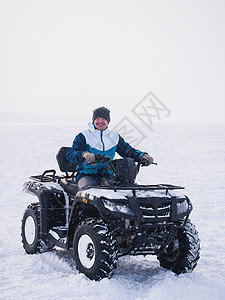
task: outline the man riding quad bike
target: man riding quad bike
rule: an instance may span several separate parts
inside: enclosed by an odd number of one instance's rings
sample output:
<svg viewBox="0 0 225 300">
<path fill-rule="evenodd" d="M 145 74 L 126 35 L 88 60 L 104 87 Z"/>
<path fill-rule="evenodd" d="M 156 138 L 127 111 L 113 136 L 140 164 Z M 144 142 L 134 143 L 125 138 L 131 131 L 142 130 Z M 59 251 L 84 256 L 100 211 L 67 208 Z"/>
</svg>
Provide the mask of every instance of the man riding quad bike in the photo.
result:
<svg viewBox="0 0 225 300">
<path fill-rule="evenodd" d="M 38 201 L 30 204 L 25 211 L 22 223 L 22 242 L 26 253 L 31 254 L 50 251 L 56 246 L 69 250 L 72 249 L 77 269 L 91 279 L 96 280 L 111 276 L 114 272 L 119 257 L 126 255 L 156 255 L 162 267 L 169 269 L 177 274 L 191 272 L 197 264 L 199 258 L 200 244 L 197 230 L 188 217 L 193 209 L 190 199 L 182 193 L 183 187 L 168 184 L 140 185 L 134 182 L 141 165 L 148 165 L 153 163 L 153 159 L 148 155 L 129 148 L 131 155 L 120 159 L 112 159 L 111 151 L 104 153 L 93 153 L 92 135 L 86 132 L 82 137 L 81 133 L 72 148 L 62 147 L 56 156 L 59 167 L 63 175 L 56 175 L 56 170 L 47 170 L 41 175 L 31 176 L 29 181 L 25 183 L 25 190 L 36 196 Z M 77 150 L 77 142 L 82 148 L 87 140 L 88 147 Z M 107 145 L 116 140 L 114 135 Z M 98 170 L 93 175 L 89 170 Z M 120 154 L 124 154 L 123 150 L 119 147 Z M 107 150 L 102 143 L 102 151 Z M 100 173 L 101 169 L 108 172 Z M 74 159 L 78 159 L 76 165 Z M 79 154 L 73 151 L 80 151 Z M 94 155 L 84 155 L 89 153 Z M 102 138 L 100 134 L 100 142 Z"/>
<path fill-rule="evenodd" d="M 69 149 L 66 155 L 67 159 L 75 165 L 76 165 L 76 179 L 79 189 L 83 189 L 90 185 L 99 185 L 106 181 L 111 179 L 113 174 L 108 169 L 108 163 L 102 163 L 92 164 L 95 160 L 95 155 L 98 154 L 108 156 L 113 161 L 116 152 L 122 157 L 134 159 L 137 162 L 141 162 L 147 166 L 153 162 L 153 158 L 148 153 L 135 149 L 128 144 L 118 133 L 111 131 L 108 127 L 110 120 L 110 111 L 104 107 L 99 107 L 93 111 L 92 122 L 89 123 L 88 129 L 78 134 L 75 138 L 73 142 L 72 148 Z"/>
</svg>

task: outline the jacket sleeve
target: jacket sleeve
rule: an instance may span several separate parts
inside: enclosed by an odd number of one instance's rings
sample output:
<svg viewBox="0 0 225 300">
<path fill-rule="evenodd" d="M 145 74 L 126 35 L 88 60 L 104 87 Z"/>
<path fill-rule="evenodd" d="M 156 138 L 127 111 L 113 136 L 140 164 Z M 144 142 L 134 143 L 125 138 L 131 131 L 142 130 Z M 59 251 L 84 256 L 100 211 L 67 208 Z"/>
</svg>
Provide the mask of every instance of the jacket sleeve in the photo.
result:
<svg viewBox="0 0 225 300">
<path fill-rule="evenodd" d="M 66 156 L 69 161 L 76 165 L 84 161 L 82 157 L 83 152 L 87 151 L 86 150 L 86 140 L 83 134 L 81 133 L 79 133 L 75 138 L 73 142 L 72 148 L 70 148 L 67 152 Z"/>
<path fill-rule="evenodd" d="M 119 140 L 116 151 L 119 155 L 123 157 L 132 158 L 136 161 L 138 161 L 142 154 L 146 153 L 131 147 L 131 145 L 129 143 L 125 142 L 123 138 L 119 135 Z"/>
</svg>

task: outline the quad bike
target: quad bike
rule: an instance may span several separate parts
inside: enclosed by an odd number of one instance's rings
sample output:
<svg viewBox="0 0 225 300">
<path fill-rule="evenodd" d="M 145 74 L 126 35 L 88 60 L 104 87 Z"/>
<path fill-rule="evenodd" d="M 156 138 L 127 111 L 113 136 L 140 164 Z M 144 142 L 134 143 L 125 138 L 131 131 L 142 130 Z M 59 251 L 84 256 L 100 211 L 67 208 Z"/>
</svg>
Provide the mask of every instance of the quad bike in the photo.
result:
<svg viewBox="0 0 225 300">
<path fill-rule="evenodd" d="M 72 249 L 78 271 L 85 274 L 89 278 L 93 280 L 99 280 L 113 275 L 119 257 L 126 255 L 156 255 L 161 267 L 171 270 L 177 274 L 191 272 L 196 266 L 199 259 L 200 245 L 198 234 L 196 228 L 190 221 L 189 216 L 192 210 L 192 204 L 188 197 L 181 193 L 183 187 L 168 184 L 148 185 L 139 185 L 134 182 L 140 167 L 140 163 L 135 163 L 133 159 L 127 158 L 110 161 L 108 157 L 96 155 L 96 162 L 108 162 L 113 178 L 112 182 L 97 186 L 89 186 L 86 190 L 79 191 L 75 178 L 75 165 L 69 162 L 66 158 L 67 147 L 62 147 L 56 156 L 60 170 L 66 174 L 58 176 L 55 170 L 47 170 L 41 175 L 31 176 L 29 181 L 24 184 L 25 190 L 36 196 L 38 201 L 30 204 L 25 211 L 22 221 L 22 242 L 26 253 L 31 254 L 50 251 L 56 246 L 68 250 Z"/>
</svg>

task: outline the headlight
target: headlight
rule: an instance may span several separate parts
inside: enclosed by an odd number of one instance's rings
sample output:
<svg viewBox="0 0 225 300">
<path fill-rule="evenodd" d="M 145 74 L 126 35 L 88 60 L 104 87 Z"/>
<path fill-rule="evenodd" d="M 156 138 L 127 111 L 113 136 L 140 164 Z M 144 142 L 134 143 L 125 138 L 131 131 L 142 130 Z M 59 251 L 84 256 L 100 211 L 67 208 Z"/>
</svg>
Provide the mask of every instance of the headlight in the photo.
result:
<svg viewBox="0 0 225 300">
<path fill-rule="evenodd" d="M 187 200 L 184 200 L 184 201 L 180 203 L 178 201 L 177 206 L 177 213 L 180 214 L 184 213 L 184 212 L 188 211 L 188 207 L 189 208 Z"/>
<path fill-rule="evenodd" d="M 111 211 L 113 212 L 126 213 L 124 214 L 134 215 L 134 213 L 129 206 L 128 206 L 124 204 L 112 202 L 106 199 L 102 199 L 102 201 L 105 207 L 106 208 Z"/>
</svg>

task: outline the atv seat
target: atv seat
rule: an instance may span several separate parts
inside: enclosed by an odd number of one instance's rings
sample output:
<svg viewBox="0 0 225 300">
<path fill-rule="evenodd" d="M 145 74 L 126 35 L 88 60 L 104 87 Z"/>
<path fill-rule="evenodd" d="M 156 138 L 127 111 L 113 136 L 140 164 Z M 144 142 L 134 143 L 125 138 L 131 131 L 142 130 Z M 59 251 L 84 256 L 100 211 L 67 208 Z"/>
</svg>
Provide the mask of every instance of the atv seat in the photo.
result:
<svg viewBox="0 0 225 300">
<path fill-rule="evenodd" d="M 66 173 L 66 177 L 60 179 L 59 182 L 60 186 L 67 192 L 75 195 L 77 193 L 78 189 L 78 187 L 74 176 L 76 169 L 76 165 L 67 160 L 66 155 L 67 151 L 71 148 L 67 147 L 61 147 L 56 155 L 56 157 L 59 167 L 61 171 Z M 69 173 L 70 172 L 73 174 L 69 175 Z"/>
<path fill-rule="evenodd" d="M 68 147 L 63 147 L 65 146 L 61 147 L 56 155 L 56 157 L 60 170 L 61 171 L 66 173 L 67 177 L 71 177 L 73 176 L 76 171 L 76 165 L 67 160 L 66 155 L 67 151 L 72 148 Z M 69 176 L 68 172 L 72 172 L 72 174 L 73 175 Z"/>
<path fill-rule="evenodd" d="M 76 195 L 79 189 L 74 177 L 70 177 L 72 178 L 64 178 L 59 180 L 60 187 L 61 186 L 64 190 L 64 191 L 74 195 Z"/>
</svg>

